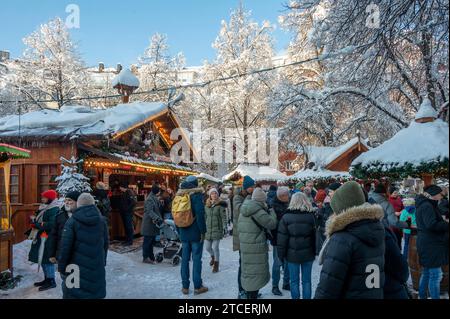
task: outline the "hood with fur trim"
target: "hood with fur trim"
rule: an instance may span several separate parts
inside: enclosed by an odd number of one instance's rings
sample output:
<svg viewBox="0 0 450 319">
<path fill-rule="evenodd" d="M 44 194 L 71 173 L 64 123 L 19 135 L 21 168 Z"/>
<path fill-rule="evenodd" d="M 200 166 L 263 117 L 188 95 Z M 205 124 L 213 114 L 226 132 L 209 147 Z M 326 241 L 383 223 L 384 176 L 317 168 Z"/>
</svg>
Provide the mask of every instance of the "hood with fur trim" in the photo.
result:
<svg viewBox="0 0 450 319">
<path fill-rule="evenodd" d="M 380 205 L 372 205 L 368 203 L 363 204 L 363 205 L 350 208 L 337 215 L 335 214 L 331 215 L 326 224 L 326 230 L 325 232 L 328 237 L 337 232 L 345 230 L 369 245 L 373 246 L 377 245 L 384 240 L 384 228 L 381 222 L 384 216 L 384 211 Z"/>
</svg>

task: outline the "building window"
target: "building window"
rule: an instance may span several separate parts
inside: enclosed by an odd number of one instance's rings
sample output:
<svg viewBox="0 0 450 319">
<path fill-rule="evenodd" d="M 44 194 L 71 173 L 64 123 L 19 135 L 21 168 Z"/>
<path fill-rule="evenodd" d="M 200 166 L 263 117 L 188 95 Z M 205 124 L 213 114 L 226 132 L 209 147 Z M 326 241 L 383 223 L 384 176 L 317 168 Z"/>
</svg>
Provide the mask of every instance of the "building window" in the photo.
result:
<svg viewBox="0 0 450 319">
<path fill-rule="evenodd" d="M 10 171 L 10 202 L 13 203 L 18 203 L 20 202 L 19 193 L 20 186 L 19 182 L 20 170 L 20 166 L 18 165 L 12 165 Z M 0 173 L 0 195 L 2 199 L 5 196 L 4 191 L 4 182 L 3 169 Z"/>
<path fill-rule="evenodd" d="M 51 189 L 56 189 L 57 183 L 55 179 L 59 174 L 59 165 L 39 165 L 38 168 L 38 186 L 39 184 L 38 193 L 38 201 L 40 201 L 40 194 L 45 191 Z"/>
<path fill-rule="evenodd" d="M 285 170 L 290 171 L 294 170 L 293 165 L 293 161 L 285 161 L 284 168 L 285 166 Z"/>
</svg>

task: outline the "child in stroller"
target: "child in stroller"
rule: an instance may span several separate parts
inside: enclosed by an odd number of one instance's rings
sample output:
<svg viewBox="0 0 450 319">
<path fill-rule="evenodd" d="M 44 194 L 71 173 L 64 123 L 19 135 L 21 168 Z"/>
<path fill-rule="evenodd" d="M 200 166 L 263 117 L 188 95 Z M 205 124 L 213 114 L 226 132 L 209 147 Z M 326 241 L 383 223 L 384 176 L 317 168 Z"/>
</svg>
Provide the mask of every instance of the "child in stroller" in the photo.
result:
<svg viewBox="0 0 450 319">
<path fill-rule="evenodd" d="M 175 225 L 174 221 L 170 219 L 165 219 L 164 221 L 160 220 L 158 226 L 160 229 L 160 236 L 163 250 L 156 255 L 156 262 L 160 263 L 165 260 L 170 260 L 173 266 L 177 266 L 181 260 L 181 243 L 178 232 Z"/>
</svg>

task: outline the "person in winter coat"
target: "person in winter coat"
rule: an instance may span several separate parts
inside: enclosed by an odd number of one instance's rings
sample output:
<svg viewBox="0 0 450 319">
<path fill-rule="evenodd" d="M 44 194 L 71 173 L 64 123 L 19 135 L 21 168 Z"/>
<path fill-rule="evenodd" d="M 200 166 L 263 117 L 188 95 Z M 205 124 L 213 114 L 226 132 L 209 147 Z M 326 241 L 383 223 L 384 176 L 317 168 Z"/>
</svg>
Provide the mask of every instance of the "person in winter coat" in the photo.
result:
<svg viewBox="0 0 450 319">
<path fill-rule="evenodd" d="M 301 268 L 302 290 L 303 299 L 311 299 L 312 290 L 311 287 L 311 275 L 313 262 L 315 258 L 315 223 L 314 208 L 304 193 L 297 193 L 293 195 L 287 211 L 283 216 L 278 226 L 277 249 L 279 258 L 287 261 L 288 265 L 290 280 L 290 289 L 292 299 L 300 299 L 300 291 L 299 287 L 300 281 L 299 273 Z"/>
<path fill-rule="evenodd" d="M 325 231 L 325 227 L 326 223 L 329 218 L 333 213 L 330 203 L 333 196 L 335 192 L 341 185 L 341 184 L 336 182 L 330 184 L 327 189 L 327 195 L 324 200 L 322 207 L 317 211 L 317 223 L 322 235 L 322 242 L 324 242 L 326 238 Z M 317 247 L 317 251 L 321 249 L 321 247 Z"/>
<path fill-rule="evenodd" d="M 104 217 L 109 222 L 110 215 L 111 209 L 111 203 L 109 197 L 109 191 L 106 185 L 102 182 L 97 182 L 96 184 L 96 188 L 93 193 L 94 198 L 96 199 L 96 203 L 99 210 Z"/>
<path fill-rule="evenodd" d="M 157 185 L 153 185 L 150 193 L 147 197 L 145 201 L 144 208 L 144 214 L 141 226 L 141 234 L 144 238 L 142 250 L 143 254 L 143 262 L 149 264 L 155 264 L 155 257 L 153 251 L 153 245 L 155 242 L 156 236 L 159 235 L 160 231 L 158 227 L 163 221 L 160 210 L 160 203 L 158 197 L 160 193 L 160 189 Z"/>
<path fill-rule="evenodd" d="M 409 270 L 407 261 L 402 255 L 397 243 L 397 238 L 393 231 L 384 223 L 385 231 L 385 262 L 384 266 L 385 276 L 385 282 L 383 288 L 384 299 L 409 299 L 406 283 L 409 277 Z"/>
<path fill-rule="evenodd" d="M 319 256 L 319 263 L 323 264 L 318 285 L 315 294 L 315 299 L 383 299 L 385 239 L 384 227 L 381 221 L 384 215 L 383 209 L 378 205 L 372 205 L 365 202 L 365 197 L 362 189 L 358 183 L 351 181 L 343 184 L 334 194 L 331 204 L 334 214 L 330 217 L 326 227 L 327 240 L 324 244 Z M 373 286 L 366 285 L 366 281 L 373 282 Z M 372 280 L 369 276 L 373 276 L 375 271 L 376 276 Z"/>
<path fill-rule="evenodd" d="M 389 192 L 389 201 L 393 207 L 395 212 L 397 213 L 402 211 L 404 207 L 403 204 L 402 199 L 399 195 L 397 187 L 391 186 Z"/>
<path fill-rule="evenodd" d="M 233 197 L 233 251 L 239 251 L 239 257 L 238 280 L 238 286 L 239 292 L 238 299 L 242 299 L 246 298 L 245 290 L 243 289 L 241 281 L 241 271 L 242 269 L 241 264 L 240 241 L 239 236 L 238 223 L 240 215 L 240 210 L 242 205 L 246 200 L 250 200 L 255 186 L 255 181 L 249 176 L 244 176 L 242 188 L 239 187 L 237 188 Z"/>
<path fill-rule="evenodd" d="M 401 246 L 401 239 L 396 231 L 399 229 L 408 228 L 408 224 L 405 222 L 401 222 L 398 217 L 392 205 L 388 200 L 387 192 L 386 191 L 386 187 L 380 182 L 375 188 L 374 192 L 369 194 L 369 202 L 371 203 L 380 205 L 384 211 L 384 217 L 383 222 L 387 224 L 394 232 L 397 236 L 397 242 L 400 248 Z"/>
<path fill-rule="evenodd" d="M 217 188 L 212 188 L 208 193 L 209 196 L 206 202 L 205 206 L 206 228 L 207 229 L 205 237 L 205 248 L 211 257 L 210 266 L 212 266 L 212 272 L 215 273 L 219 271 L 220 253 L 219 247 L 221 239 L 223 238 L 227 225 L 227 221 L 226 210 L 227 204 L 219 198 L 219 194 Z"/>
<path fill-rule="evenodd" d="M 194 294 L 199 294 L 207 292 L 208 288 L 203 285 L 201 273 L 202 271 L 202 257 L 203 247 L 206 231 L 206 225 L 203 198 L 203 188 L 198 186 L 198 179 L 194 176 L 188 176 L 185 181 L 181 183 L 180 188 L 177 193 L 177 195 L 190 194 L 191 207 L 194 218 L 194 222 L 191 226 L 179 229 L 180 238 L 182 243 L 182 258 L 181 267 L 182 289 L 183 294 L 189 294 L 190 279 L 189 262 L 192 257 L 193 263 L 193 272 Z"/>
<path fill-rule="evenodd" d="M 441 267 L 448 264 L 449 234 L 449 226 L 448 222 L 444 221 L 438 207 L 438 203 L 442 198 L 442 189 L 436 185 L 430 185 L 424 189 L 424 193 L 415 198 L 416 205 L 417 241 L 417 250 L 419 258 L 419 264 L 423 267 L 421 277 L 419 283 L 419 299 L 426 299 L 427 290 L 429 290 L 432 299 L 440 299 L 440 282 L 442 278 L 442 271 Z"/>
<path fill-rule="evenodd" d="M 316 189 L 314 187 L 314 182 L 312 181 L 307 181 L 305 185 L 305 187 L 311 190 L 311 198 L 314 199 L 316 197 L 317 193 Z"/>
<path fill-rule="evenodd" d="M 282 288 L 285 290 L 290 290 L 289 277 L 289 273 L 286 261 L 282 261 L 279 257 L 277 243 L 277 227 L 272 232 L 273 238 L 271 241 L 273 248 L 272 280 L 272 294 L 279 296 L 283 296 L 279 288 L 279 283 L 280 279 L 281 269 L 283 269 L 283 283 Z M 277 217 L 277 224 L 278 224 L 287 210 L 289 205 L 289 189 L 284 186 L 280 186 L 277 191 L 275 199 L 272 202 L 272 207 Z"/>
<path fill-rule="evenodd" d="M 31 219 L 31 225 L 32 229 L 29 237 L 32 241 L 31 248 L 29 254 L 29 262 L 37 263 L 41 266 L 44 273 L 44 280 L 39 282 L 34 283 L 34 287 L 39 287 L 39 291 L 43 291 L 54 288 L 56 287 L 55 276 L 55 266 L 49 259 L 53 257 L 52 250 L 54 238 L 50 237 L 49 236 L 55 224 L 55 219 L 60 209 L 59 205 L 57 192 L 53 190 L 47 190 L 41 194 L 41 204 L 38 211 L 36 213 Z"/>
<path fill-rule="evenodd" d="M 276 198 L 277 190 L 277 186 L 275 185 L 270 185 L 269 188 L 267 195 L 267 204 L 270 209 L 272 207 L 272 203 L 275 198 Z"/>
<path fill-rule="evenodd" d="M 246 293 L 247 299 L 257 299 L 259 290 L 265 286 L 269 282 L 270 278 L 268 255 L 268 248 L 266 232 L 275 229 L 277 223 L 276 214 L 272 211 L 269 212 L 266 203 L 267 198 L 265 192 L 260 188 L 255 188 L 252 194 L 252 198 L 245 201 L 242 205 L 238 222 L 242 270 L 241 277 L 242 286 Z"/>
<path fill-rule="evenodd" d="M 135 195 L 133 191 L 128 188 L 128 183 L 122 183 L 120 186 L 120 193 L 121 191 L 119 206 L 120 213 L 124 227 L 126 235 L 126 239 L 124 245 L 127 246 L 133 246 L 134 231 L 133 220 L 134 210 L 137 200 Z"/>
<path fill-rule="evenodd" d="M 77 200 L 81 193 L 77 191 L 73 191 L 66 194 L 64 200 L 64 206 L 60 210 L 55 219 L 55 223 L 49 237 L 50 249 L 49 247 L 51 257 L 50 260 L 53 264 L 57 264 L 57 261 L 59 257 L 60 247 L 61 249 L 62 236 L 65 224 L 72 215 L 76 208 Z"/>
<path fill-rule="evenodd" d="M 406 260 L 408 259 L 409 245 L 410 238 L 411 234 L 411 229 L 409 228 L 413 227 L 415 228 L 417 227 L 415 214 L 416 210 L 415 206 L 415 202 L 413 198 L 408 198 L 403 201 L 404 208 L 401 212 L 399 219 L 399 220 L 403 222 L 407 222 L 410 227 L 408 228 L 404 228 L 403 231 L 404 235 L 403 237 L 404 241 L 403 250 L 403 255 Z"/>
<path fill-rule="evenodd" d="M 66 222 L 62 238 L 61 249 L 58 262 L 58 271 L 62 274 L 63 280 L 63 299 L 98 299 L 105 298 L 106 294 L 106 288 L 105 269 L 109 244 L 108 233 L 108 227 L 105 219 L 101 214 L 95 204 L 94 198 L 89 193 L 82 193 L 77 200 L 77 208 L 73 213 L 72 217 Z M 71 273 L 67 273 L 70 269 L 69 265 L 77 266 L 79 270 L 79 288 L 69 286 Z"/>
<path fill-rule="evenodd" d="M 316 194 L 315 199 L 314 197 L 314 202 L 317 208 L 322 208 L 325 200 L 327 196 L 327 194 L 325 190 L 321 189 L 319 189 Z"/>
</svg>

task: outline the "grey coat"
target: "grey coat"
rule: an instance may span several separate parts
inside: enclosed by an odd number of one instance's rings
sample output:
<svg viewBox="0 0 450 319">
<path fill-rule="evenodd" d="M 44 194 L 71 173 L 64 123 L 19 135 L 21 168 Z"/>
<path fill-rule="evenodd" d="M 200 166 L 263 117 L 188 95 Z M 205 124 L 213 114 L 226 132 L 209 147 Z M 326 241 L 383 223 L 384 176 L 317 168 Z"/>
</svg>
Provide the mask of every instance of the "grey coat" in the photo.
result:
<svg viewBox="0 0 450 319">
<path fill-rule="evenodd" d="M 141 235 L 146 236 L 155 236 L 159 235 L 159 229 L 156 224 L 158 221 L 162 221 L 162 217 L 161 217 L 159 201 L 157 197 L 151 192 L 145 200 L 144 209 L 144 214 L 141 227 Z"/>
<path fill-rule="evenodd" d="M 383 195 L 373 192 L 372 192 L 368 195 L 371 200 L 372 204 L 376 204 L 380 205 L 383 209 L 384 213 L 384 216 L 383 220 L 384 224 L 390 227 L 403 228 L 408 228 L 408 224 L 405 222 L 399 221 L 398 217 L 395 215 L 395 211 L 393 206 L 392 205 Z"/>
</svg>

